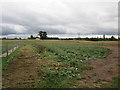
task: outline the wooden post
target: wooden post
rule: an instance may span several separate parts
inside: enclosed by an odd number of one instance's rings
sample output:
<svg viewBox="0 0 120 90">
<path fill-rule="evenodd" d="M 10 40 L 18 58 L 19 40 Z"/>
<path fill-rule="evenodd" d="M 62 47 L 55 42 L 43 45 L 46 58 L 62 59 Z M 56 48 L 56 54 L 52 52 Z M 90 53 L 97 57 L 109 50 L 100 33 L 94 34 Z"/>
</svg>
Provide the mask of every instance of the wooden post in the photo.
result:
<svg viewBox="0 0 120 90">
<path fill-rule="evenodd" d="M 7 44 L 7 57 L 8 55 L 8 42 Z"/>
<path fill-rule="evenodd" d="M 12 48 L 12 52 L 14 51 L 14 44 Z M 13 43 L 12 43 L 13 44 Z"/>
</svg>

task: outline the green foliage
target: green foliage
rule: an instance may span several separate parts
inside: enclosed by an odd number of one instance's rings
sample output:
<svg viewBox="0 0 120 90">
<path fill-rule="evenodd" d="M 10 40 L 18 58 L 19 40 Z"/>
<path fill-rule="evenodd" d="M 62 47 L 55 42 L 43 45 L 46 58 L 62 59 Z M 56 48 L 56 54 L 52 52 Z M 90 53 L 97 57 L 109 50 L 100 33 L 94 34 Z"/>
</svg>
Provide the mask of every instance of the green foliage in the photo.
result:
<svg viewBox="0 0 120 90">
<path fill-rule="evenodd" d="M 120 78 L 115 78 L 112 83 L 110 87 L 113 88 L 120 88 Z"/>
<path fill-rule="evenodd" d="M 40 79 L 39 85 L 38 87 L 43 88 L 66 88 L 70 86 L 68 85 L 71 85 L 75 79 L 74 77 L 77 75 L 72 72 L 74 72 L 74 68 L 62 68 L 58 70 L 54 69 L 51 69 L 47 67 L 43 68 L 40 69 L 42 73 L 41 74 L 42 78 L 41 79 L 43 79 L 41 80 L 45 82 L 44 83 L 44 84 L 42 83 L 44 82 L 41 82 L 41 81 Z M 43 85 L 42 85 L 40 84 L 43 84 Z"/>
<path fill-rule="evenodd" d="M 32 35 L 29 35 L 31 36 L 27 38 L 30 39 L 35 39 L 37 38 Z"/>
<path fill-rule="evenodd" d="M 47 32 L 41 31 L 39 31 L 39 34 L 37 35 L 39 35 L 41 39 L 46 39 L 47 37 Z"/>
<path fill-rule="evenodd" d="M 40 68 L 42 80 L 40 80 L 38 87 L 53 88 L 58 88 L 62 87 L 62 86 L 64 82 L 64 87 L 68 87 L 72 84 L 73 84 L 74 80 L 81 79 L 83 78 L 79 78 L 80 76 L 80 72 L 84 71 L 85 70 L 90 70 L 94 68 L 92 66 L 86 65 L 84 61 L 92 59 L 101 58 L 106 58 L 105 53 L 109 51 L 109 49 L 101 47 L 86 47 L 70 44 L 66 44 L 68 45 L 57 43 L 59 44 L 52 42 L 46 42 L 44 43 L 40 43 L 32 44 L 33 47 L 36 51 L 37 55 L 46 59 L 50 59 L 56 61 L 54 62 L 59 62 L 59 65 L 53 67 L 58 69 L 54 69 L 51 67 L 42 67 Z M 67 83 L 72 82 L 69 84 Z M 60 67 L 63 66 L 65 67 Z M 41 82 L 42 81 L 44 82 Z"/>
<path fill-rule="evenodd" d="M 120 88 L 120 78 L 114 78 L 111 84 L 107 86 L 104 87 L 106 88 Z"/>
<path fill-rule="evenodd" d="M 85 47 L 69 45 L 65 45 L 50 43 L 43 43 L 39 44 L 35 44 L 34 46 L 38 47 L 37 48 L 37 52 L 39 53 L 40 51 L 42 55 L 47 54 L 43 52 L 45 52 L 45 47 L 47 48 L 46 51 L 48 55 L 45 57 L 48 58 L 52 56 L 53 56 L 53 59 L 55 59 L 59 61 L 65 61 L 69 62 L 69 60 L 71 64 L 73 64 L 78 61 L 80 60 L 81 62 L 85 60 L 87 60 L 99 58 L 104 58 L 106 57 L 105 54 L 106 51 L 109 51 L 109 49 L 101 47 Z M 39 47 L 41 47 L 44 49 L 39 49 Z"/>
<path fill-rule="evenodd" d="M 90 70 L 94 68 L 86 64 L 85 61 L 88 60 L 99 58 L 104 58 L 106 57 L 105 53 L 110 51 L 109 49 L 101 47 L 96 47 L 99 46 L 103 46 L 116 45 L 118 44 L 114 44 L 96 43 L 85 43 L 77 42 L 59 41 L 46 41 L 48 40 L 40 41 L 31 41 L 33 40 L 27 41 L 28 40 L 24 41 L 28 44 L 31 44 L 31 46 L 34 50 L 35 51 L 37 56 L 41 56 L 39 57 L 48 60 L 52 60 L 60 64 L 56 65 L 49 66 L 45 65 L 41 66 L 40 71 L 41 71 L 40 75 L 40 79 L 37 87 L 44 88 L 67 88 L 73 85 L 76 80 L 81 80 L 86 78 L 80 76 L 80 72 L 84 71 L 85 70 Z M 10 55 L 5 58 L 3 58 L 3 68 L 7 66 L 8 64 L 12 59 L 19 51 L 19 49 L 18 49 Z M 4 48 L 8 47 L 4 44 L 4 45 L 1 46 Z M 10 45 L 9 43 L 9 47 L 12 48 L 12 44 Z M 91 45 L 91 48 L 90 46 L 88 47 L 84 45 L 86 45 Z M 3 51 L 4 53 L 6 49 L 3 49 Z M 94 77 L 97 74 L 93 74 Z M 16 43 L 15 41 L 14 43 Z M 116 83 L 115 85 L 117 85 Z M 98 81 L 99 83 L 99 80 Z"/>
</svg>

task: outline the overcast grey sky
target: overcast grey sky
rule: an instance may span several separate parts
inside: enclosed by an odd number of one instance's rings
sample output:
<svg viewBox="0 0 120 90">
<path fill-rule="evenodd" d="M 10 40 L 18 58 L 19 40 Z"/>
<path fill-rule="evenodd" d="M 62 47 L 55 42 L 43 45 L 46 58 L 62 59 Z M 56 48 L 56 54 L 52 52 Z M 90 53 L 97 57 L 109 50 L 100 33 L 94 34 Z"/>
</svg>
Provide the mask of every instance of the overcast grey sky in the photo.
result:
<svg viewBox="0 0 120 90">
<path fill-rule="evenodd" d="M 63 35 L 64 34 L 78 34 L 76 33 L 85 34 L 118 34 L 118 3 L 116 2 L 81 2 L 78 0 L 38 0 L 41 2 L 22 2 L 24 3 L 18 2 L 12 2 L 2 3 L 2 21 L 0 25 L 1 28 L 2 26 L 2 34 L 4 35 L 17 34 L 37 34 L 39 30 L 40 31 L 42 30 L 48 32 L 48 34 L 59 34 Z"/>
</svg>

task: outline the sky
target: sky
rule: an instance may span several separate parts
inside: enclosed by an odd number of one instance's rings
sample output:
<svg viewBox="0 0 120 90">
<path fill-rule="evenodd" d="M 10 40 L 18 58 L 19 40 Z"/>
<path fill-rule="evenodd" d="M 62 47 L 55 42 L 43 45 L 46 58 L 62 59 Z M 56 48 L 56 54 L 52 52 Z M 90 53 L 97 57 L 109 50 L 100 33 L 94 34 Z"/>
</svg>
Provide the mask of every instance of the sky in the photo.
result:
<svg viewBox="0 0 120 90">
<path fill-rule="evenodd" d="M 0 3 L 1 8 L 0 11 L 2 12 L 0 15 L 1 18 L 2 16 L 2 20 L 0 20 L 0 26 L 2 30 L 2 35 L 0 35 L 0 37 L 10 36 L 11 37 L 16 37 L 18 36 L 26 38 L 32 34 L 35 36 L 36 36 L 39 31 L 46 31 L 48 34 L 48 36 L 63 37 L 76 37 L 79 35 L 104 35 L 102 34 L 111 35 L 117 35 L 118 33 L 118 2 L 113 2 L 110 0 L 111 2 L 104 2 L 95 2 L 97 1 L 89 2 L 83 2 L 80 0 L 39 0 L 39 2 L 37 2 L 34 0 L 27 1 L 22 2 L 16 1 L 14 0 L 10 2 L 9 0 L 3 0 L 5 1 Z"/>
</svg>

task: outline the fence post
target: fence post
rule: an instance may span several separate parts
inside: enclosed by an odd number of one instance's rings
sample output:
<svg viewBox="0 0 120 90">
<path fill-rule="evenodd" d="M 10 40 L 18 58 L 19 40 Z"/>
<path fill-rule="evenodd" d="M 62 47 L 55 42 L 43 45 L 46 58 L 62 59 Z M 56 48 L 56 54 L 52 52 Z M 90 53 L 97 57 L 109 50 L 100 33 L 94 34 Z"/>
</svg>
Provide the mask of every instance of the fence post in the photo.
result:
<svg viewBox="0 0 120 90">
<path fill-rule="evenodd" d="M 12 48 L 12 53 L 14 50 L 14 43 L 12 43 L 13 47 Z"/>
<path fill-rule="evenodd" d="M 8 42 L 7 44 L 7 57 L 8 55 Z"/>
</svg>

